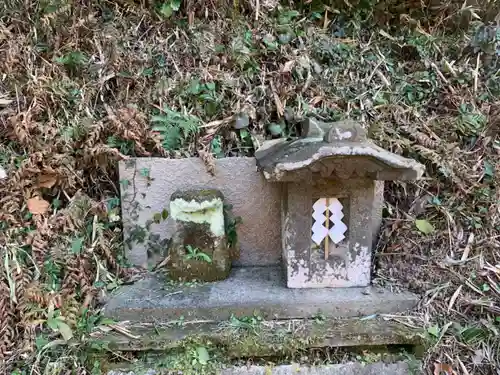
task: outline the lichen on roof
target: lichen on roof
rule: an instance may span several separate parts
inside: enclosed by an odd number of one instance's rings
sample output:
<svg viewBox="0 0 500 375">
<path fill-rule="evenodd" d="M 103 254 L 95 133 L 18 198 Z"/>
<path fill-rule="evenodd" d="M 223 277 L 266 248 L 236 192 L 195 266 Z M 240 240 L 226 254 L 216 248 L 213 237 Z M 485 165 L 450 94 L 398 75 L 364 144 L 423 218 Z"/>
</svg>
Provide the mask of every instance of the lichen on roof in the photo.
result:
<svg viewBox="0 0 500 375">
<path fill-rule="evenodd" d="M 326 123 L 310 120 L 303 123 L 303 129 L 301 138 L 286 142 L 271 141 L 271 145 L 263 145 L 263 152 L 256 151 L 257 165 L 267 179 L 271 181 L 294 181 L 315 178 L 318 172 L 321 178 L 344 178 L 359 177 L 377 180 L 407 180 L 418 179 L 423 175 L 424 167 L 413 159 L 409 159 L 385 150 L 367 139 L 365 130 L 358 124 L 352 121 L 343 121 L 331 123 Z"/>
</svg>

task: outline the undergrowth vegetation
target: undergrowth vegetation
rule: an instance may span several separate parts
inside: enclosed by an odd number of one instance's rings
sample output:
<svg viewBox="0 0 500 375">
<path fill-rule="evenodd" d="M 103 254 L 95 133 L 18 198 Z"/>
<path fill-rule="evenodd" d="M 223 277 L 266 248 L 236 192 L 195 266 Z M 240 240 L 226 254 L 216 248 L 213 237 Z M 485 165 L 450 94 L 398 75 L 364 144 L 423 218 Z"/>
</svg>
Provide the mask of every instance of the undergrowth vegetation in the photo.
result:
<svg viewBox="0 0 500 375">
<path fill-rule="evenodd" d="M 296 124 L 307 115 L 327 120 L 354 119 L 361 121 L 378 144 L 394 152 L 418 159 L 427 166 L 426 178 L 415 183 L 390 183 L 386 188 L 385 219 L 376 255 L 376 283 L 409 288 L 425 296 L 417 313 L 397 319 L 427 332 L 435 341 L 426 358 L 428 373 L 492 374 L 500 364 L 499 348 L 500 294 L 499 132 L 500 128 L 500 8 L 496 1 L 482 1 L 479 8 L 452 1 L 434 8 L 429 2 L 381 2 L 368 0 L 339 7 L 319 1 L 291 2 L 281 6 L 277 1 L 205 2 L 183 1 L 36 1 L 4 0 L 0 6 L 0 165 L 8 174 L 0 183 L 0 364 L 8 374 L 100 373 L 100 361 L 89 357 L 86 344 L 95 327 L 114 327 L 114 323 L 98 316 L 99 303 L 106 293 L 142 273 L 125 262 L 121 233 L 117 161 L 133 156 L 202 157 L 210 171 L 215 157 L 252 155 L 265 138 L 297 136 Z M 109 357 L 120 358 L 121 354 L 101 348 Z"/>
</svg>

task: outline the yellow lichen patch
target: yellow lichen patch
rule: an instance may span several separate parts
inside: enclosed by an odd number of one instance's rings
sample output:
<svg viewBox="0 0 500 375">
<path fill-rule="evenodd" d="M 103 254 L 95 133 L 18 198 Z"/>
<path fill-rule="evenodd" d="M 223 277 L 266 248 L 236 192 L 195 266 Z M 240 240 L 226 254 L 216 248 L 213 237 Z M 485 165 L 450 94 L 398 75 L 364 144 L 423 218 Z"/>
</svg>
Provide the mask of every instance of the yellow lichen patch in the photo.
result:
<svg viewBox="0 0 500 375">
<path fill-rule="evenodd" d="M 173 200 L 170 204 L 170 212 L 172 219 L 187 222 L 199 223 L 200 224 L 204 223 L 208 224 L 213 235 L 218 237 L 223 236 L 225 232 L 223 208 L 223 202 L 221 199 L 217 198 L 207 201 L 198 202 L 194 200 L 188 201 L 180 198 Z"/>
</svg>

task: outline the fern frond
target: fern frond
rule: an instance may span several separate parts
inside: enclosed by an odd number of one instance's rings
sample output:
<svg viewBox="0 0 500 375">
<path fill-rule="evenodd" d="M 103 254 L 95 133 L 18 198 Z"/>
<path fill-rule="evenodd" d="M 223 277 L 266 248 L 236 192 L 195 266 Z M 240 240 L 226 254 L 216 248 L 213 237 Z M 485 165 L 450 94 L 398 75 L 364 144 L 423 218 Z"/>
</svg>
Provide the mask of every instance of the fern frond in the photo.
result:
<svg viewBox="0 0 500 375">
<path fill-rule="evenodd" d="M 199 129 L 200 121 L 196 116 L 175 111 L 167 107 L 163 108 L 163 114 L 152 116 L 151 121 L 154 125 L 152 130 L 159 132 L 162 139 L 163 148 L 170 151 L 180 148 L 189 137 L 197 133 Z"/>
</svg>

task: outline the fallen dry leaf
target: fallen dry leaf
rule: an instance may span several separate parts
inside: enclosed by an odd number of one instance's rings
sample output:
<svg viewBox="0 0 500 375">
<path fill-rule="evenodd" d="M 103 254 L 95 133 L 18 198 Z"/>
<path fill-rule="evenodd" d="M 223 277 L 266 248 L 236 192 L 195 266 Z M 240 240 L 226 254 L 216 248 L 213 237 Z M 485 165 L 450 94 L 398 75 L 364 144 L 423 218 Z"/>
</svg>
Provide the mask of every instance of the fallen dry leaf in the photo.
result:
<svg viewBox="0 0 500 375">
<path fill-rule="evenodd" d="M 271 80 L 270 84 L 272 91 L 276 108 L 277 113 L 279 117 L 279 118 L 283 117 L 284 111 L 284 106 L 281 101 L 275 88 Z"/>
<path fill-rule="evenodd" d="M 450 312 L 456 300 L 460 294 L 460 293 L 462 289 L 463 285 L 460 285 L 454 293 L 450 299 L 447 311 Z"/>
<path fill-rule="evenodd" d="M 485 357 L 485 352 L 484 354 L 483 350 L 479 349 L 474 351 L 474 355 L 472 358 L 472 362 L 476 365 L 480 365 L 483 361 Z"/>
<path fill-rule="evenodd" d="M 296 60 L 290 60 L 285 63 L 282 70 L 282 73 L 287 73 L 291 72 L 296 62 L 294 61 Z"/>
<path fill-rule="evenodd" d="M 309 102 L 310 105 L 315 106 L 323 100 L 323 97 L 321 96 L 316 96 L 312 98 Z"/>
<path fill-rule="evenodd" d="M 35 215 L 38 214 L 42 214 L 46 213 L 50 205 L 47 201 L 37 196 L 37 197 L 30 198 L 27 202 L 27 205 L 29 212 Z"/>
<path fill-rule="evenodd" d="M 53 173 L 46 173 L 48 174 L 43 174 L 39 176 L 38 181 L 38 187 L 49 188 L 53 187 L 56 184 L 57 180 L 57 175 Z"/>
<path fill-rule="evenodd" d="M 434 363 L 434 375 L 455 375 L 457 374 L 453 369 L 451 365 L 447 364 L 438 363 Z"/>
</svg>

